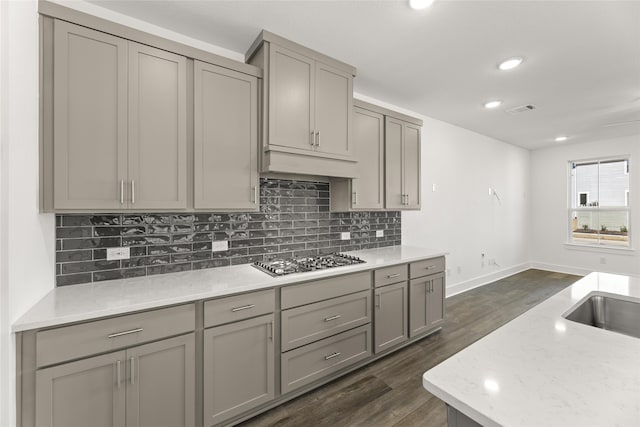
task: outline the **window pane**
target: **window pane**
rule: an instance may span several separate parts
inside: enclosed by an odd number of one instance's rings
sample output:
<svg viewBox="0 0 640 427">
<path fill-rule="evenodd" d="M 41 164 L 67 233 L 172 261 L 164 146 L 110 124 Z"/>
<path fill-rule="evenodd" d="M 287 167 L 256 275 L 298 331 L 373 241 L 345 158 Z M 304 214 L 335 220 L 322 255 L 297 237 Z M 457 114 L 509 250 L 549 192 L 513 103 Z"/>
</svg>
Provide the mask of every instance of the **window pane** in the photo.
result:
<svg viewBox="0 0 640 427">
<path fill-rule="evenodd" d="M 572 214 L 572 222 L 571 226 L 572 232 L 572 242 L 582 244 L 589 244 L 593 245 L 598 243 L 599 235 L 598 231 L 599 225 L 598 216 L 598 212 L 588 211 L 574 211 Z"/>
<path fill-rule="evenodd" d="M 581 244 L 629 247 L 629 216 L 628 211 L 607 211 L 599 210 L 597 211 L 572 211 L 571 220 L 571 242 Z"/>
<path fill-rule="evenodd" d="M 626 193 L 629 187 L 629 176 L 627 172 L 627 160 L 616 160 L 618 161 L 604 162 L 601 163 L 599 172 L 600 180 L 599 190 L 600 196 L 600 206 L 607 207 L 614 207 L 627 206 Z"/>
<path fill-rule="evenodd" d="M 598 194 L 598 163 L 574 163 L 572 166 L 572 186 L 572 202 L 571 207 L 598 206 L 599 195 Z"/>
</svg>

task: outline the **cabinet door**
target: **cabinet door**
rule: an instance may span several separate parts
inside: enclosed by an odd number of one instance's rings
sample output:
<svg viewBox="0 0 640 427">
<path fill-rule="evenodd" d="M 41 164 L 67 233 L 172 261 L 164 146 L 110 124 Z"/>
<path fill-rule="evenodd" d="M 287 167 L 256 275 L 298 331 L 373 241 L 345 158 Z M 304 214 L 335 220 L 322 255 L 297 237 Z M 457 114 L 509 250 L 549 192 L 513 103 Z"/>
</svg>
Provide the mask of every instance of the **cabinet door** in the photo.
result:
<svg viewBox="0 0 640 427">
<path fill-rule="evenodd" d="M 199 209 L 230 209 L 257 210 L 259 206 L 257 164 L 258 146 L 258 119 L 257 78 L 202 62 L 194 61 L 194 126 L 194 208 Z"/>
<path fill-rule="evenodd" d="M 352 209 L 382 209 L 384 205 L 384 116 L 380 114 L 356 107 L 353 114 L 353 136 L 355 153 L 358 161 L 357 166 L 359 178 L 352 180 Z"/>
<path fill-rule="evenodd" d="M 445 291 L 445 277 L 444 273 L 441 273 L 430 276 L 431 284 L 431 290 L 427 296 L 427 322 L 428 328 L 436 327 L 443 323 L 444 319 Z"/>
<path fill-rule="evenodd" d="M 204 335 L 204 418 L 206 426 L 216 424 L 271 400 L 274 398 L 274 344 L 273 340 L 274 314 L 255 318 L 205 330 Z"/>
<path fill-rule="evenodd" d="M 375 321 L 374 325 L 375 329 L 375 352 L 378 353 L 405 341 L 408 339 L 407 320 L 408 297 L 407 294 L 407 282 L 403 282 L 392 285 L 389 285 L 375 290 L 375 313 L 374 317 Z"/>
<path fill-rule="evenodd" d="M 402 153 L 402 148 L 404 136 L 404 129 L 403 122 L 386 116 L 385 121 L 385 208 L 389 209 L 400 209 L 404 208 L 403 188 Z"/>
<path fill-rule="evenodd" d="M 404 124 L 404 138 L 402 154 L 403 158 L 402 164 L 403 166 L 403 192 L 405 195 L 405 209 L 420 209 L 420 167 L 421 159 L 420 140 L 421 127 L 408 123 Z"/>
<path fill-rule="evenodd" d="M 195 341 L 193 333 L 133 348 L 127 350 L 127 427 L 191 427 L 195 425 Z"/>
<path fill-rule="evenodd" d="M 353 78 L 350 74 L 327 65 L 321 62 L 316 62 L 315 75 L 316 80 L 315 93 L 316 107 L 315 112 L 316 150 L 323 153 L 348 156 L 352 155 L 351 129 L 353 102 Z"/>
<path fill-rule="evenodd" d="M 410 280 L 410 292 L 409 296 L 410 306 L 410 316 L 409 323 L 410 337 L 416 336 L 424 332 L 429 329 L 428 308 L 428 299 L 431 283 L 431 276 Z"/>
<path fill-rule="evenodd" d="M 125 427 L 125 352 L 120 351 L 36 371 L 36 425 L 40 427 Z"/>
<path fill-rule="evenodd" d="M 56 20 L 54 31 L 54 155 L 54 209 L 121 209 L 121 185 L 126 179 L 127 151 L 127 41 L 122 39 L 62 21 Z"/>
<path fill-rule="evenodd" d="M 129 207 L 137 209 L 181 209 L 187 207 L 187 180 L 186 75 L 186 58 L 165 51 L 135 43 L 129 43 L 129 114 L 128 143 Z"/>
<path fill-rule="evenodd" d="M 309 58 L 273 44 L 271 44 L 269 65 L 268 116 L 268 144 L 273 145 L 305 150 L 313 150 L 315 141 L 313 136 L 315 111 L 314 87 L 315 77 L 315 61 Z"/>
</svg>

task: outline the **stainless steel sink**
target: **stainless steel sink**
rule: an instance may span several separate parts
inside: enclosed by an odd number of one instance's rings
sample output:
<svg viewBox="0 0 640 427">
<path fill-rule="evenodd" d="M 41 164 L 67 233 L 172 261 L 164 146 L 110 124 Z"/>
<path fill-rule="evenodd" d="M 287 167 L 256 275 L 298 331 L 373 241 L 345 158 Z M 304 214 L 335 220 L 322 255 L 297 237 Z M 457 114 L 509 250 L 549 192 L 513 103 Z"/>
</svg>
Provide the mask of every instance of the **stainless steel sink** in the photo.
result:
<svg viewBox="0 0 640 427">
<path fill-rule="evenodd" d="M 588 325 L 620 333 L 638 338 L 640 338 L 640 303 L 599 295 L 594 295 L 577 306 L 570 312 L 564 316 L 566 319 Z"/>
</svg>

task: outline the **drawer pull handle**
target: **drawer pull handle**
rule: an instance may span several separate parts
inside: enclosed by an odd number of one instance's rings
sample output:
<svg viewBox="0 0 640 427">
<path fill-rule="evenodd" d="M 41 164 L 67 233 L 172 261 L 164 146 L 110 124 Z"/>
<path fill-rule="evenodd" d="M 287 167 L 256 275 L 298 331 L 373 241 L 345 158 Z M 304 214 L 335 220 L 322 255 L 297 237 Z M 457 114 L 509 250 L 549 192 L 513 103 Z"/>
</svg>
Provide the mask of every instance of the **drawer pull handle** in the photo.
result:
<svg viewBox="0 0 640 427">
<path fill-rule="evenodd" d="M 114 338 L 118 337 L 135 333 L 143 331 L 143 328 L 136 328 L 131 330 L 115 333 L 111 334 L 106 337 L 110 338 Z"/>
<path fill-rule="evenodd" d="M 436 266 L 434 265 L 429 265 L 431 266 L 427 266 L 426 269 L 429 270 L 436 268 Z"/>
<path fill-rule="evenodd" d="M 341 315 L 333 315 L 335 316 L 331 316 L 324 319 L 325 322 L 327 322 L 341 318 Z"/>
<path fill-rule="evenodd" d="M 398 273 L 397 273 L 395 274 L 387 275 L 387 278 L 390 279 L 398 277 L 402 274 Z"/>
<path fill-rule="evenodd" d="M 342 354 L 340 352 L 336 352 L 330 355 L 326 356 L 325 355 L 325 360 L 329 360 L 339 356 Z"/>
<path fill-rule="evenodd" d="M 132 357 L 130 359 L 130 381 L 131 385 L 134 385 L 135 383 L 135 359 L 136 358 Z"/>
<path fill-rule="evenodd" d="M 255 304 L 249 304 L 249 305 L 238 307 L 231 309 L 232 312 L 236 312 L 253 308 L 255 307 Z"/>
</svg>

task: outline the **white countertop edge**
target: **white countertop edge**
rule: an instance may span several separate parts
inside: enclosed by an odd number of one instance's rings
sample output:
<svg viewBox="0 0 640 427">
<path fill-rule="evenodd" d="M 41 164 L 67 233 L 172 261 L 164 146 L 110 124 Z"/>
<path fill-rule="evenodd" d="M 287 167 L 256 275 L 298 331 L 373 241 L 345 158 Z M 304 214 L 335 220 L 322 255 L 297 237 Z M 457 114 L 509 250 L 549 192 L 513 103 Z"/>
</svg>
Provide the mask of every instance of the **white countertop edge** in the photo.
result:
<svg viewBox="0 0 640 427">
<path fill-rule="evenodd" d="M 256 291 L 332 277 L 448 255 L 447 251 L 401 245 L 345 252 L 363 259 L 367 263 L 311 272 L 300 273 L 277 277 L 272 277 L 248 264 L 132 278 L 65 286 L 53 289 L 32 307 L 11 326 L 12 333 L 56 326 L 174 305 Z M 183 294 L 178 290 L 166 297 L 153 294 L 171 293 L 173 288 L 180 286 L 185 288 Z M 73 307 L 83 302 L 96 305 L 85 310 Z M 129 296 L 135 294 L 136 302 L 131 302 Z M 218 280 L 222 282 L 218 289 L 214 283 Z M 109 303 L 98 299 L 110 299 Z"/>
</svg>

